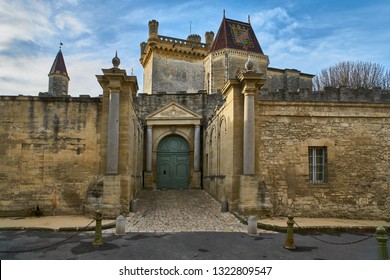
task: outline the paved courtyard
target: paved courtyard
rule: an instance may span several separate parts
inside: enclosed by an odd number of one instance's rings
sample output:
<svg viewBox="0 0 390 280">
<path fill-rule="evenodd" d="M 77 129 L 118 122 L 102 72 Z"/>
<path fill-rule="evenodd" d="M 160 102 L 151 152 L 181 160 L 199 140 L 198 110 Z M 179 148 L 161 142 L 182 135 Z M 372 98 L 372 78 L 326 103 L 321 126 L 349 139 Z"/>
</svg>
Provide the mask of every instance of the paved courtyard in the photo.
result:
<svg viewBox="0 0 390 280">
<path fill-rule="evenodd" d="M 230 213 L 222 213 L 220 204 L 204 191 L 198 190 L 171 190 L 167 191 L 143 191 L 138 198 L 137 213 L 130 213 L 126 218 L 126 235 L 115 235 L 115 228 L 105 229 L 103 235 L 103 245 L 99 247 L 93 247 L 94 231 L 77 232 L 20 230 L 10 230 L 0 231 L 0 259 L 83 259 L 148 260 L 170 260 L 174 259 L 185 260 L 246 260 L 329 259 L 334 260 L 377 259 L 377 242 L 373 233 L 346 234 L 294 234 L 296 250 L 287 250 L 282 247 L 286 237 L 284 233 L 259 231 L 259 235 L 248 235 L 246 225 L 241 224 L 235 216 Z M 52 228 L 53 224 L 44 217 L 34 219 L 36 226 Z M 74 217 L 57 217 L 57 221 L 64 225 L 68 220 L 77 221 Z M 9 219 L 0 219 L 5 225 L 12 221 L 26 223 L 28 219 L 13 220 Z M 85 218 L 79 224 L 84 226 L 90 220 Z M 344 243 L 351 244 L 344 247 Z M 343 244 L 338 246 L 332 244 Z"/>
<path fill-rule="evenodd" d="M 227 212 L 221 213 L 221 205 L 207 193 L 201 190 L 165 190 L 163 191 L 143 191 L 137 201 L 137 209 L 136 213 L 130 213 L 127 218 L 126 232 L 211 232 L 247 232 L 246 225 L 241 224 L 237 218 L 232 214 Z"/>
</svg>

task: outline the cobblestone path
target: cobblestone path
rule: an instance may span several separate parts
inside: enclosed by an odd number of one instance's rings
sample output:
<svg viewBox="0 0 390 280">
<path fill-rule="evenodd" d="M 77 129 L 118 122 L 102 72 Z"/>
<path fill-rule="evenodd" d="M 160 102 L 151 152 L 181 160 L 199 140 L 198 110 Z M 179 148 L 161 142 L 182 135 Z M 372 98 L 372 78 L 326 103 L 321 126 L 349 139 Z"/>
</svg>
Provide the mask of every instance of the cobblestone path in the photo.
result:
<svg viewBox="0 0 390 280">
<path fill-rule="evenodd" d="M 238 219 L 231 213 L 222 213 L 220 204 L 203 190 L 165 190 L 163 191 L 143 191 L 137 201 L 137 212 L 129 214 L 127 218 L 126 232 L 194 232 L 198 231 L 241 232 L 247 232 L 246 226 L 240 223 Z"/>
</svg>

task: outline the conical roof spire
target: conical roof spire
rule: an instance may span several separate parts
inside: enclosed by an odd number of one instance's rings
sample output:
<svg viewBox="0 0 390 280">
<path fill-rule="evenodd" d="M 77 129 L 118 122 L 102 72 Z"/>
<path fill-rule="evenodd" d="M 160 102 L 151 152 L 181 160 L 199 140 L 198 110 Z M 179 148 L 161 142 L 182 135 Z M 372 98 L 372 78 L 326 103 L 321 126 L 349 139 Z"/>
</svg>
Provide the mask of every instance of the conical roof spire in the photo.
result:
<svg viewBox="0 0 390 280">
<path fill-rule="evenodd" d="M 56 74 L 64 75 L 65 76 L 69 79 L 69 78 L 66 67 L 62 52 L 60 48 L 57 54 L 50 71 L 49 74 L 49 76 Z"/>
<path fill-rule="evenodd" d="M 64 96 L 68 95 L 68 84 L 70 79 L 68 75 L 63 55 L 61 49 L 61 44 L 60 47 L 52 66 L 48 75 L 49 77 L 49 86 L 48 93 L 52 96 Z"/>
</svg>

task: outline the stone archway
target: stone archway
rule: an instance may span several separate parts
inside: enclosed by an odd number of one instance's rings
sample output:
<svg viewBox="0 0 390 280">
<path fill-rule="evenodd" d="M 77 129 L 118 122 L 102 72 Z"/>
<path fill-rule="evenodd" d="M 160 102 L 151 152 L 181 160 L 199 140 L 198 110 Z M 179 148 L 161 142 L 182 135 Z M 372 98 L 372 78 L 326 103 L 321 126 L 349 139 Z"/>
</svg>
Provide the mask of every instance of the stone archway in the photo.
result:
<svg viewBox="0 0 390 280">
<path fill-rule="evenodd" d="M 190 151 L 188 142 L 183 137 L 176 135 L 170 135 L 163 138 L 158 145 L 157 152 L 157 189 L 187 189 L 189 184 L 190 156 Z"/>
</svg>

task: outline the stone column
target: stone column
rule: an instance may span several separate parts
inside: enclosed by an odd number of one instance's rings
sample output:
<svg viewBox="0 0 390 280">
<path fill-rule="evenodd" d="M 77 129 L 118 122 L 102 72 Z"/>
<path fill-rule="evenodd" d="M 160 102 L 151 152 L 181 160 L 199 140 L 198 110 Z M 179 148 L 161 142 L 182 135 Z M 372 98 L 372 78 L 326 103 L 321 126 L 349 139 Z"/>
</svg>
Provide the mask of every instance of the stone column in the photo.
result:
<svg viewBox="0 0 390 280">
<path fill-rule="evenodd" d="M 152 126 L 148 126 L 147 128 L 146 143 L 146 170 L 147 172 L 151 172 L 152 170 L 152 133 Z"/>
<path fill-rule="evenodd" d="M 243 144 L 243 175 L 253 175 L 255 170 L 255 112 L 254 95 L 254 91 L 244 91 L 244 121 Z"/>
<path fill-rule="evenodd" d="M 200 170 L 200 127 L 199 125 L 195 125 L 194 136 L 194 172 L 199 172 Z"/>
<path fill-rule="evenodd" d="M 107 173 L 116 174 L 118 173 L 119 146 L 119 110 L 120 96 L 119 92 L 115 91 L 110 93 L 109 102 L 108 130 L 107 151 L 107 162 L 106 171 Z"/>
</svg>

